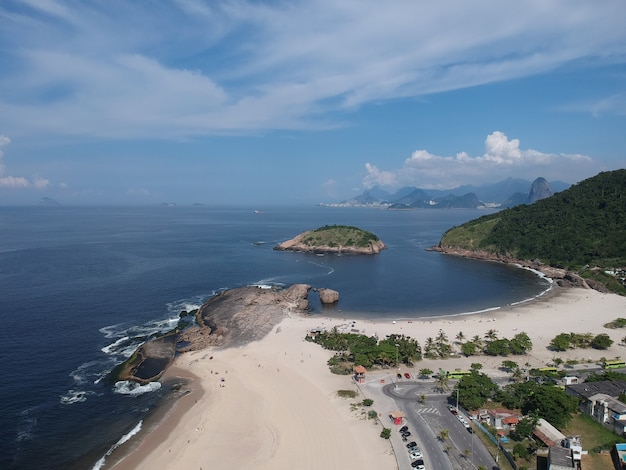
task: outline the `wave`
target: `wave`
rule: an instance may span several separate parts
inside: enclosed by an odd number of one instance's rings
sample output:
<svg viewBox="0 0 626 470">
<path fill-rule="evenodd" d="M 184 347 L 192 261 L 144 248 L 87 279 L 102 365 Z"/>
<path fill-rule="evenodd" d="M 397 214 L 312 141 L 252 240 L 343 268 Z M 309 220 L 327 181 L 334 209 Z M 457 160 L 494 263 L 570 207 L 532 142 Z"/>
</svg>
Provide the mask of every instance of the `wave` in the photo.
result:
<svg viewBox="0 0 626 470">
<path fill-rule="evenodd" d="M 117 381 L 114 386 L 114 392 L 120 394 L 124 395 L 137 396 L 147 393 L 153 392 L 159 390 L 162 386 L 160 382 L 152 382 L 145 385 L 141 385 L 135 382 L 127 381 Z"/>
<path fill-rule="evenodd" d="M 132 438 L 135 435 L 141 431 L 144 421 L 140 420 L 135 427 L 121 437 L 106 453 L 106 454 L 97 461 L 92 468 L 92 470 L 100 470 L 104 465 L 106 458 L 112 454 L 115 449 L 116 449 Z"/>
<path fill-rule="evenodd" d="M 69 405 L 86 401 L 88 395 L 93 395 L 96 393 L 91 391 L 77 390 L 69 390 L 66 394 L 60 397 L 60 403 L 65 405 Z"/>
</svg>

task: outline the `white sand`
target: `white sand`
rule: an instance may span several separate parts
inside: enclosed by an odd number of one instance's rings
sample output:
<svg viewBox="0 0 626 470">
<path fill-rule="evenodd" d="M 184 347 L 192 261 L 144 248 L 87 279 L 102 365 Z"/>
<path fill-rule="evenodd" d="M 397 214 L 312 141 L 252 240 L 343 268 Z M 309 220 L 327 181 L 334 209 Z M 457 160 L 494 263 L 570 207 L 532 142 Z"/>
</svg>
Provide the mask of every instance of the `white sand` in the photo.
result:
<svg viewBox="0 0 626 470">
<path fill-rule="evenodd" d="M 303 339 L 309 329 L 321 326 L 346 325 L 346 321 L 317 317 L 304 318 L 293 316 L 285 320 L 262 340 L 236 349 L 188 353 L 177 360 L 177 367 L 198 376 L 194 392 L 180 401 L 178 414 L 174 412 L 158 429 L 145 438 L 136 451 L 113 468 L 120 469 L 244 469 L 392 469 L 397 467 L 390 442 L 379 437 L 381 425 L 363 418 L 361 410 L 353 411 L 350 404 L 363 399 L 344 400 L 336 397 L 336 391 L 342 389 L 358 390 L 350 377 L 330 375 L 326 361 L 332 354 Z M 510 338 L 524 330 L 533 341 L 533 350 L 528 356 L 492 357 L 479 356 L 418 362 L 414 370 L 465 367 L 474 362 L 482 362 L 484 371 L 497 370 L 503 360 L 508 359 L 538 367 L 549 363 L 555 357 L 583 361 L 626 356 L 624 347 L 619 344 L 626 331 L 605 329 L 603 324 L 620 317 L 626 317 L 626 298 L 584 289 L 566 289 L 538 301 L 489 313 L 423 321 L 377 322 L 357 320 L 354 327 L 362 333 L 383 338 L 392 332 L 416 338 L 423 347 L 426 337 L 435 337 L 442 328 L 452 343 L 459 330 L 468 339 L 494 328 L 500 337 Z M 556 353 L 547 349 L 550 340 L 562 332 L 609 334 L 615 342 L 610 349 L 603 351 L 588 349 Z M 369 378 L 388 375 L 389 371 L 367 373 Z"/>
</svg>

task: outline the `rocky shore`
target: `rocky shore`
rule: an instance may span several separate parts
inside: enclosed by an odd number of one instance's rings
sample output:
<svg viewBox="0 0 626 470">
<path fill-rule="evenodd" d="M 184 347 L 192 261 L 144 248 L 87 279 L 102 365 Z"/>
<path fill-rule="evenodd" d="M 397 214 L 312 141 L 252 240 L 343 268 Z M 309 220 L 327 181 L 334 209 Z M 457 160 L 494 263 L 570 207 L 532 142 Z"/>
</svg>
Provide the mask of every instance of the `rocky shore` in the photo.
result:
<svg viewBox="0 0 626 470">
<path fill-rule="evenodd" d="M 132 357 L 121 366 L 118 376 L 118 380 L 130 380 L 144 384 L 159 379 L 178 353 L 201 350 L 210 347 L 238 347 L 253 341 L 258 341 L 268 334 L 274 326 L 293 313 L 306 313 L 308 306 L 308 296 L 311 286 L 304 284 L 296 284 L 285 289 L 250 286 L 228 290 L 217 295 L 203 304 L 196 314 L 196 326 L 192 326 L 180 332 L 173 332 L 160 338 L 149 341 L 140 346 Z M 338 300 L 338 293 L 325 289 L 320 289 L 320 298 L 323 303 L 322 291 L 330 291 L 332 303 Z"/>
<path fill-rule="evenodd" d="M 487 251 L 477 250 L 469 250 L 456 247 L 442 245 L 438 245 L 431 248 L 432 251 L 473 259 L 500 262 L 525 267 L 540 272 L 553 280 L 560 286 L 567 287 L 590 288 L 603 293 L 609 292 L 603 284 L 590 279 L 584 279 L 575 272 L 559 268 L 544 264 L 536 260 L 520 260 L 505 255 L 492 253 Z"/>
</svg>

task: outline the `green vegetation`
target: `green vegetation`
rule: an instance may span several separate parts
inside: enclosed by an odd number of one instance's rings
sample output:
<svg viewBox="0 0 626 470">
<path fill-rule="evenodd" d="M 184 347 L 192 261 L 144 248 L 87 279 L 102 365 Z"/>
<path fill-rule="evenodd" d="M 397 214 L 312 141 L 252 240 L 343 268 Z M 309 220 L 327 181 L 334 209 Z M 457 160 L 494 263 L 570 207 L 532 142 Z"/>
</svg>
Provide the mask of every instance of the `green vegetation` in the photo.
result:
<svg viewBox="0 0 626 470">
<path fill-rule="evenodd" d="M 384 439 L 389 439 L 391 435 L 391 429 L 389 428 L 383 428 L 380 434 L 380 437 Z"/>
<path fill-rule="evenodd" d="M 608 269 L 623 268 L 626 264 L 626 169 L 601 173 L 549 198 L 538 201 L 531 205 L 522 205 L 480 218 L 449 230 L 442 238 L 440 245 L 471 250 L 480 250 L 524 260 L 536 259 L 546 264 L 578 271 L 582 277 L 598 280 L 617 293 L 626 294 L 624 281 L 603 272 Z"/>
<path fill-rule="evenodd" d="M 606 334 L 602 333 L 595 336 L 590 333 L 578 334 L 580 333 L 561 333 L 551 340 L 549 347 L 556 351 L 564 351 L 571 348 L 592 348 L 601 350 L 608 349 L 613 344 L 613 340 Z"/>
<path fill-rule="evenodd" d="M 303 239 L 303 243 L 310 246 L 327 246 L 334 247 L 338 246 L 366 248 L 379 240 L 376 235 L 372 233 L 353 226 L 335 225 L 327 225 L 313 230 Z"/>
<path fill-rule="evenodd" d="M 472 340 L 461 343 L 460 349 L 462 354 L 466 356 L 472 356 L 482 353 L 487 355 L 496 356 L 521 355 L 526 354 L 532 349 L 532 342 L 527 333 L 521 332 L 515 335 L 512 339 L 502 338 L 498 338 L 495 330 L 490 330 L 486 332 L 484 340 L 478 337 L 472 338 Z"/>
<path fill-rule="evenodd" d="M 417 341 L 403 335 L 392 334 L 379 341 L 376 337 L 347 333 L 341 333 L 334 327 L 331 331 L 319 333 L 315 338 L 307 337 L 307 339 L 321 345 L 323 348 L 338 352 L 328 362 L 332 373 L 347 375 L 353 373 L 353 366 L 360 365 L 367 367 L 375 366 L 382 367 L 396 366 L 401 363 L 412 366 L 414 361 L 421 360 L 422 356 L 421 347 Z"/>
<path fill-rule="evenodd" d="M 611 329 L 625 328 L 626 326 L 626 318 L 622 318 L 620 317 L 604 325 L 604 327 Z"/>
<path fill-rule="evenodd" d="M 357 394 L 357 392 L 353 390 L 338 390 L 337 393 L 338 397 L 343 398 L 356 398 Z"/>
<path fill-rule="evenodd" d="M 507 408 L 521 409 L 524 414 L 539 418 L 543 418 L 559 429 L 563 428 L 569 421 L 577 408 L 577 402 L 576 398 L 568 395 L 563 389 L 556 387 L 552 383 L 540 384 L 532 380 L 508 385 L 496 393 L 495 399 L 499 401 Z"/>
<path fill-rule="evenodd" d="M 373 405 L 373 400 L 367 398 L 362 401 L 362 405 L 368 407 Z"/>
<path fill-rule="evenodd" d="M 483 406 L 487 401 L 492 399 L 498 388 L 496 384 L 486 375 L 475 370 L 470 374 L 461 378 L 455 387 L 459 393 L 459 404 L 463 407 L 470 410 L 475 410 Z"/>
</svg>

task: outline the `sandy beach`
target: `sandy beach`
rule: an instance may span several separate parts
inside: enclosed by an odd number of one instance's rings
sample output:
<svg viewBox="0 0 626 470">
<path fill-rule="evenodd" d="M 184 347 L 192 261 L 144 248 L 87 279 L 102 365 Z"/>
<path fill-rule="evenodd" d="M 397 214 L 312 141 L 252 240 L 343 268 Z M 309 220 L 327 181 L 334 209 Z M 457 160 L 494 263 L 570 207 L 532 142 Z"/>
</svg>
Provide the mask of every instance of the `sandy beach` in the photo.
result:
<svg viewBox="0 0 626 470">
<path fill-rule="evenodd" d="M 597 361 L 601 358 L 626 357 L 626 348 L 619 343 L 626 334 L 625 329 L 607 329 L 602 325 L 619 317 L 626 317 L 626 297 L 578 288 L 557 288 L 552 292 L 531 302 L 486 313 L 451 317 L 377 322 L 291 314 L 262 339 L 240 347 L 221 350 L 210 349 L 183 354 L 167 372 L 168 377 L 192 377 L 189 394 L 179 400 L 160 425 L 141 440 L 134 451 L 110 468 L 120 469 L 223 469 L 244 468 L 267 469 L 348 469 L 396 469 L 397 463 L 390 442 L 379 437 L 381 424 L 366 418 L 362 409 L 350 405 L 364 398 L 344 399 L 337 397 L 337 390 L 360 390 L 350 377 L 330 374 L 326 363 L 332 353 L 304 340 L 307 331 L 318 327 L 355 329 L 364 334 L 381 338 L 393 333 L 406 335 L 418 340 L 423 347 L 426 338 L 433 337 L 442 329 L 452 343 L 459 332 L 469 339 L 476 335 L 483 337 L 488 330 L 496 330 L 498 337 L 510 338 L 525 331 L 533 341 L 533 349 L 528 356 L 492 357 L 486 356 L 460 357 L 444 360 L 425 360 L 418 362 L 410 373 L 422 368 L 439 369 L 467 368 L 472 362 L 481 362 L 484 372 L 497 371 L 503 360 L 509 359 L 536 367 L 544 366 L 557 357 L 564 360 Z M 556 353 L 547 349 L 551 339 L 563 332 L 608 334 L 615 343 L 607 350 L 577 349 Z M 368 371 L 368 381 L 390 375 L 388 371 Z M 391 410 L 377 409 L 381 415 Z"/>
</svg>

